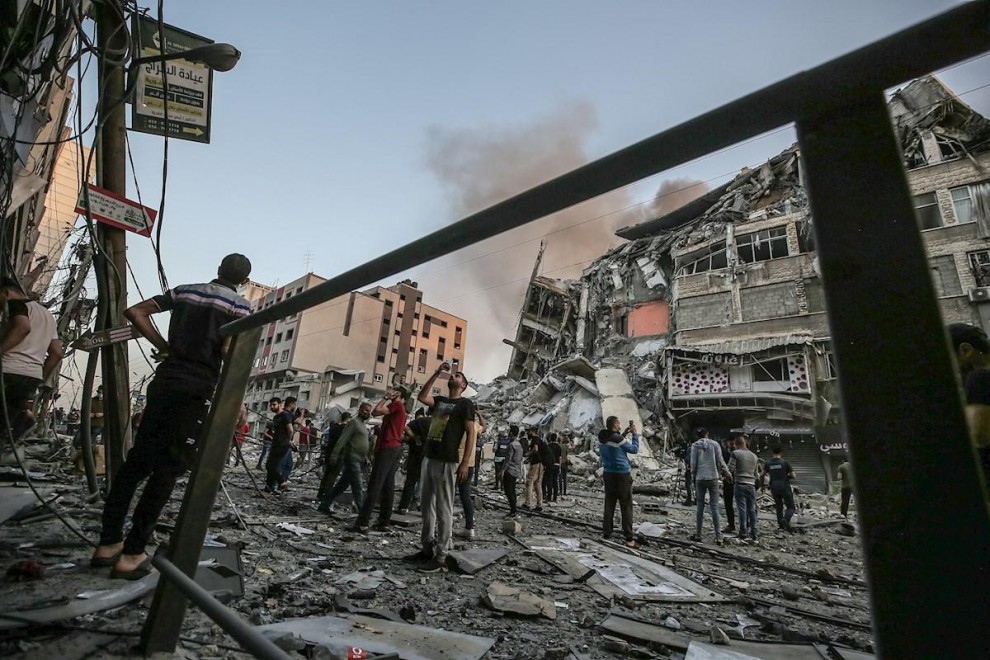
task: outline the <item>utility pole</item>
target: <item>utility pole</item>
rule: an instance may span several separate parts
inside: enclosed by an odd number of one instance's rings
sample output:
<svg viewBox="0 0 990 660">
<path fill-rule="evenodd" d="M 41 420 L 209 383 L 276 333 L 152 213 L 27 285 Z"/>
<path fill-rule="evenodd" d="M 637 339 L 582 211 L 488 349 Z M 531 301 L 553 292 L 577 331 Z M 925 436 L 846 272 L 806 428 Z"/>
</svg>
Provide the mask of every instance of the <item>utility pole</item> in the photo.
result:
<svg viewBox="0 0 990 660">
<path fill-rule="evenodd" d="M 103 55 L 99 61 L 99 122 L 101 127 L 97 137 L 97 166 L 98 185 L 122 196 L 126 194 L 125 109 L 123 98 L 125 86 L 121 55 L 129 50 L 129 39 L 122 0 L 105 0 L 95 5 L 98 47 Z M 130 442 L 128 368 L 127 344 L 122 342 L 103 347 L 101 353 L 104 393 L 104 428 L 107 480 L 110 484 L 124 461 Z M 99 297 L 99 308 L 95 330 L 107 330 L 124 325 L 123 311 L 127 300 L 126 238 L 124 230 L 98 222 L 96 229 L 98 252 L 94 259 Z"/>
</svg>

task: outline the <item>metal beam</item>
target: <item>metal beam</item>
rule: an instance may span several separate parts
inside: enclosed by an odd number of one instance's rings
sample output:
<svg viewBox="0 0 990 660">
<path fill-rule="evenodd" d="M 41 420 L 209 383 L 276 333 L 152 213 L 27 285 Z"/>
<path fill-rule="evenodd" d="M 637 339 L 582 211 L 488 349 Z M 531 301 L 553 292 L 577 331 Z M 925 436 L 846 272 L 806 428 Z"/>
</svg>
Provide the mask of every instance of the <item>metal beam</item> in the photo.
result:
<svg viewBox="0 0 990 660">
<path fill-rule="evenodd" d="M 153 564 L 159 569 L 162 578 L 159 583 L 168 582 L 182 593 L 234 639 L 248 652 L 256 658 L 267 660 L 289 660 L 290 656 L 263 635 L 253 626 L 247 623 L 236 614 L 214 598 L 204 589 L 163 556 L 159 555 L 153 558 Z"/>
<path fill-rule="evenodd" d="M 165 557 L 187 576 L 194 578 L 216 497 L 230 448 L 232 435 L 239 414 L 261 332 L 260 326 L 234 337 L 229 348 L 210 412 L 203 430 L 197 455 Z M 141 636 L 141 645 L 146 654 L 158 652 L 174 652 L 181 630 L 187 604 L 185 595 L 172 581 L 167 579 L 159 581 Z"/>
<path fill-rule="evenodd" d="M 857 98 L 864 90 L 884 89 L 988 50 L 990 46 L 990 0 L 970 2 L 837 59 L 791 77 L 577 169 L 403 246 L 268 308 L 224 326 L 224 333 L 233 334 L 278 320 L 419 265 L 712 152 L 789 123 L 843 106 L 847 98 Z"/>
<path fill-rule="evenodd" d="M 960 402 L 960 391 L 908 185 L 881 86 L 854 104 L 798 125 L 835 354 L 837 358 L 842 405 L 857 485 L 857 506 L 871 592 L 878 656 L 891 658 L 928 657 L 990 658 L 990 636 L 978 621 L 990 621 L 990 527 L 985 493 Z M 943 477 L 931 483 L 933 465 Z"/>
</svg>

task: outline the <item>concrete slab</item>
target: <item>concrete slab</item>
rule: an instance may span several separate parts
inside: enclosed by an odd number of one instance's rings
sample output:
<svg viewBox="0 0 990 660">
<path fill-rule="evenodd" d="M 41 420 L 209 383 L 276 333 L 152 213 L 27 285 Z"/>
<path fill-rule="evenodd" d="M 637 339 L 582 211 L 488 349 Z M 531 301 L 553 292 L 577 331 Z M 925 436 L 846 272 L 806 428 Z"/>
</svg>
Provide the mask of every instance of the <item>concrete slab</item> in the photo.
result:
<svg viewBox="0 0 990 660">
<path fill-rule="evenodd" d="M 259 627 L 259 631 L 286 632 L 294 633 L 309 643 L 321 645 L 345 656 L 353 648 L 362 648 L 369 654 L 383 655 L 395 653 L 405 660 L 449 660 L 454 657 L 463 660 L 480 660 L 495 643 L 494 639 L 440 630 L 424 626 L 387 621 L 358 615 L 317 617 L 304 619 L 292 619 Z"/>
<path fill-rule="evenodd" d="M 602 422 L 610 416 L 617 416 L 621 421 L 624 428 L 629 420 L 633 420 L 642 432 L 643 423 L 639 410 L 639 406 L 625 372 L 621 369 L 609 368 L 603 368 L 595 371 L 595 381 L 599 392 L 602 411 Z M 639 452 L 634 459 L 638 466 L 648 469 L 659 469 L 659 464 L 653 456 L 649 443 L 645 439 L 640 442 Z"/>
</svg>

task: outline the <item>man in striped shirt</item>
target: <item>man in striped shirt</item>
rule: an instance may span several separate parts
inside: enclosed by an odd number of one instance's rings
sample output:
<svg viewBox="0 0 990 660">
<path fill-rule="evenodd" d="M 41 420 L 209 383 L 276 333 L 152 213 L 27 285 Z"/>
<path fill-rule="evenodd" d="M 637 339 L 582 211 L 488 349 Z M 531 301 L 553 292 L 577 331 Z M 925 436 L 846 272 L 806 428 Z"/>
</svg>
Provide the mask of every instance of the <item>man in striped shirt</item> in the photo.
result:
<svg viewBox="0 0 990 660">
<path fill-rule="evenodd" d="M 100 543 L 91 560 L 92 566 L 112 566 L 111 578 L 137 579 L 151 572 L 151 563 L 145 549 L 162 510 L 170 497 L 177 478 L 188 469 L 194 456 L 201 429 L 218 379 L 227 342 L 219 333 L 223 325 L 250 313 L 250 304 L 234 289 L 247 281 L 251 267 L 250 261 L 241 254 L 230 254 L 222 260 L 216 279 L 208 283 L 183 285 L 128 308 L 124 314 L 142 335 L 153 344 L 161 362 L 147 391 L 147 402 L 141 425 L 125 462 L 113 481 L 104 507 Z M 124 520 L 139 483 L 147 478 L 147 483 L 132 515 L 132 526 L 125 540 L 123 533 Z M 157 330 L 151 320 L 152 314 L 171 311 L 167 341 Z"/>
</svg>

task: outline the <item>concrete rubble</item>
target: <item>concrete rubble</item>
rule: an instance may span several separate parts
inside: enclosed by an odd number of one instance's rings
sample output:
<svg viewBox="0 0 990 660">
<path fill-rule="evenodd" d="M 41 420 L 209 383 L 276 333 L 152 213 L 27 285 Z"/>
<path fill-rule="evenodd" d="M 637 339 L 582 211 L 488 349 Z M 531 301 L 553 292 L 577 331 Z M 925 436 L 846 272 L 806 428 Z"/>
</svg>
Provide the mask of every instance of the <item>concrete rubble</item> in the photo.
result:
<svg viewBox="0 0 990 660">
<path fill-rule="evenodd" d="M 205 553 L 217 545 L 230 551 L 241 563 L 242 595 L 228 595 L 225 603 L 244 619 L 280 638 L 292 657 L 338 657 L 341 644 L 364 645 L 370 655 L 397 652 L 401 658 L 662 658 L 683 657 L 693 645 L 728 640 L 725 651 L 753 654 L 752 644 L 787 644 L 805 651 L 816 644 L 870 654 L 869 610 L 858 537 L 842 536 L 836 497 L 799 497 L 801 533 L 777 532 L 769 498 L 760 498 L 763 537 L 758 543 L 734 541 L 723 547 L 686 540 L 693 529 L 694 509 L 678 503 L 678 459 L 658 451 L 656 470 L 639 469 L 637 477 L 667 494 L 636 494 L 634 513 L 644 547 L 633 552 L 600 539 L 602 491 L 587 484 L 598 462 L 586 449 L 587 475 L 571 475 L 567 496 L 548 506 L 543 515 L 523 516 L 504 534 L 506 502 L 493 486 L 489 460 L 485 462 L 476 495 L 476 539 L 456 542 L 457 568 L 441 574 L 421 574 L 399 558 L 417 549 L 419 527 L 398 525 L 364 535 L 345 532 L 354 516 L 325 517 L 312 507 L 319 471 L 298 467 L 282 499 L 261 498 L 244 467 L 229 467 L 223 481 L 230 498 L 218 497 L 201 570 L 218 570 Z M 88 568 L 89 549 L 45 508 L 37 505 L 0 527 L 0 568 L 31 559 L 44 569 L 41 579 L 3 584 L 0 654 L 6 657 L 124 657 L 143 624 L 156 575 L 132 584 L 107 580 L 107 570 Z M 62 462 L 28 448 L 31 472 L 47 479 L 58 513 L 88 537 L 96 538 L 100 506 L 86 502 L 83 477 L 70 473 Z M 190 607 L 176 658 L 243 658 L 248 656 L 201 612 Z M 181 482 L 163 517 L 156 541 L 166 542 L 185 485 Z M 23 495 L 23 482 L 7 481 L 0 488 L 0 501 Z M 255 480 L 256 448 L 249 439 L 245 451 Z"/>
</svg>

